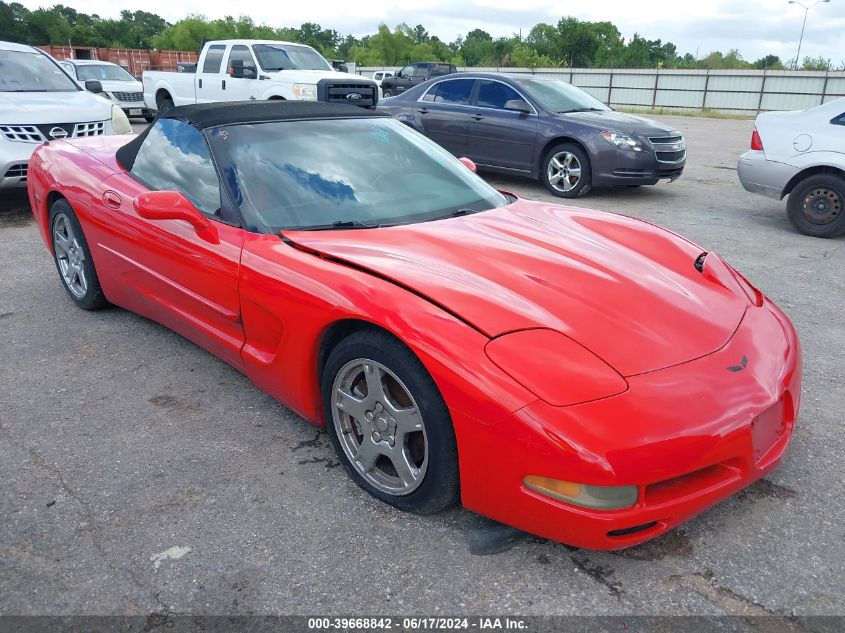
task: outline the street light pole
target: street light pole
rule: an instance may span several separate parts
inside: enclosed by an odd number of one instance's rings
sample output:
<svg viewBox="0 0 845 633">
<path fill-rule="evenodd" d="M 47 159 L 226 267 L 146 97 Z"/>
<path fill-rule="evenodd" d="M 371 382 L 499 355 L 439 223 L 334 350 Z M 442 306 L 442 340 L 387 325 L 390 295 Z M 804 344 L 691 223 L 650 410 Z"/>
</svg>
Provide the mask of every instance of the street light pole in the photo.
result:
<svg viewBox="0 0 845 633">
<path fill-rule="evenodd" d="M 801 33 L 799 40 L 798 49 L 794 64 L 794 68 L 797 69 L 800 58 L 800 52 L 808 13 L 810 9 L 822 3 L 827 3 L 831 0 L 818 0 L 814 3 L 808 6 L 797 0 L 789 0 L 788 4 L 796 4 L 800 6 L 806 11 L 803 19 Z"/>
</svg>

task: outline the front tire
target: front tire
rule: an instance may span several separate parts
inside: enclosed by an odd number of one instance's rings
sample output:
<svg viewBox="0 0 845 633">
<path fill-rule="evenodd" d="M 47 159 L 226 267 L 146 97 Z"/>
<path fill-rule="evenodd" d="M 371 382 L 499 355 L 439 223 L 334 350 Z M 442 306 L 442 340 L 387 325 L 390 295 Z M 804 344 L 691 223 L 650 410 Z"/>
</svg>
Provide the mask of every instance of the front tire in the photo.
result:
<svg viewBox="0 0 845 633">
<path fill-rule="evenodd" d="M 806 178 L 797 184 L 790 193 L 787 205 L 788 217 L 795 228 L 802 234 L 815 237 L 830 238 L 845 234 L 845 178 L 834 174 L 817 174 Z"/>
<path fill-rule="evenodd" d="M 577 198 L 587 193 L 591 188 L 591 166 L 589 158 L 584 150 L 579 146 L 569 143 L 565 143 L 554 146 L 547 152 L 541 168 L 540 179 L 549 191 L 555 196 L 565 198 Z"/>
<path fill-rule="evenodd" d="M 387 90 L 383 90 L 382 94 L 383 98 L 387 98 L 393 96 L 392 90 L 388 89 Z"/>
<path fill-rule="evenodd" d="M 77 306 L 85 310 L 92 311 L 101 309 L 107 306 L 108 302 L 101 288 L 87 242 L 80 224 L 70 204 L 63 198 L 53 204 L 50 211 L 50 225 L 54 259 L 62 283 L 67 293 Z"/>
<path fill-rule="evenodd" d="M 455 503 L 459 497 L 459 479 L 457 445 L 449 411 L 433 380 L 417 357 L 407 347 L 387 333 L 376 330 L 364 330 L 352 334 L 336 345 L 327 358 L 321 381 L 328 434 L 337 454 L 354 481 L 371 495 L 399 509 L 422 514 L 436 513 Z"/>
</svg>

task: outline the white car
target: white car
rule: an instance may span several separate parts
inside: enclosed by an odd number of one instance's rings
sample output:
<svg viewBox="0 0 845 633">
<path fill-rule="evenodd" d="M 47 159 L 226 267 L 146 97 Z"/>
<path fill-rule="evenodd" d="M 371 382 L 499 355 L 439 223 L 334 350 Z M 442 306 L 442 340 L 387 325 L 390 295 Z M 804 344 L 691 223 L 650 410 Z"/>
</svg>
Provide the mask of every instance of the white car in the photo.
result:
<svg viewBox="0 0 845 633">
<path fill-rule="evenodd" d="M 131 133 L 131 125 L 121 109 L 110 101 L 82 89 L 61 69 L 56 61 L 43 52 L 33 47 L 0 41 L 0 189 L 26 186 L 28 163 L 33 150 L 40 144 L 52 140 L 110 134 Z M 90 90 L 101 89 L 98 82 L 91 82 Z"/>
<path fill-rule="evenodd" d="M 750 150 L 741 156 L 738 163 L 738 173 L 741 184 L 748 191 L 779 200 L 788 195 L 787 212 L 790 220 L 800 233 L 817 237 L 834 237 L 845 234 L 845 136 L 845 97 L 805 111 L 791 112 L 766 112 L 757 117 Z"/>
<path fill-rule="evenodd" d="M 372 78 L 379 87 L 380 87 L 383 80 L 388 77 L 393 77 L 395 73 L 392 71 L 379 70 L 374 72 Z"/>
<path fill-rule="evenodd" d="M 153 120 L 155 112 L 147 108 L 144 102 L 143 85 L 121 66 L 110 62 L 91 60 L 64 60 L 59 63 L 83 88 L 86 81 L 93 80 L 100 81 L 103 89 L 103 94 L 109 97 L 113 102 L 118 104 L 128 117 L 144 117 L 148 122 Z"/>
</svg>

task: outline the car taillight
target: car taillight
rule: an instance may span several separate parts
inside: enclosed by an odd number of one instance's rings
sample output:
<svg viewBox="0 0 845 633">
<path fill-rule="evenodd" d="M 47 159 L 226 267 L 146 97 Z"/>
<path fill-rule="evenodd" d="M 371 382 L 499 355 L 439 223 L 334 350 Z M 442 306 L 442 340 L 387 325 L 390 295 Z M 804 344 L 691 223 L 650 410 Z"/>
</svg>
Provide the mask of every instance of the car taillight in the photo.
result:
<svg viewBox="0 0 845 633">
<path fill-rule="evenodd" d="M 755 128 L 752 134 L 751 141 L 751 150 L 764 150 L 761 138 L 756 128 Z"/>
</svg>

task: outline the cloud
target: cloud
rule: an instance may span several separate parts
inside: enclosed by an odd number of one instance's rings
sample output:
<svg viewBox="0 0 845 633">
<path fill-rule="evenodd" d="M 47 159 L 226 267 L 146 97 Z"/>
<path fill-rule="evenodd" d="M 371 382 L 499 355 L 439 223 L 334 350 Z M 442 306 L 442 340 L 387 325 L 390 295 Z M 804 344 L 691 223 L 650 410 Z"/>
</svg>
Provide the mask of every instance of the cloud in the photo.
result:
<svg viewBox="0 0 845 633">
<path fill-rule="evenodd" d="M 756 59 L 772 52 L 787 60 L 795 55 L 804 11 L 786 0 L 697 0 L 693 3 L 674 0 L 598 0 L 580 5 L 555 5 L 545 0 L 522 0 L 516 5 L 510 0 L 469 0 L 459 3 L 449 0 L 428 0 L 415 10 L 398 0 L 369 0 L 365 3 L 331 0 L 315 3 L 243 3 L 234 10 L 231 3 L 220 0 L 184 0 L 178 3 L 162 0 L 148 0 L 143 8 L 173 22 L 191 13 L 200 13 L 212 18 L 241 13 L 270 26 L 298 26 L 304 22 L 317 22 L 323 27 L 360 36 L 375 32 L 378 24 L 384 22 L 392 27 L 401 22 L 421 25 L 447 43 L 475 28 L 481 28 L 496 36 L 508 36 L 521 31 L 524 36 L 538 22 L 556 23 L 562 16 L 571 15 L 580 19 L 613 22 L 628 39 L 636 33 L 648 38 L 674 42 L 681 53 L 698 51 L 702 57 L 713 50 L 739 49 L 746 59 Z M 841 43 L 841 34 L 845 28 L 845 0 L 833 0 L 815 7 L 809 12 L 801 55 L 821 56 L 839 63 L 845 56 Z M 110 0 L 65 0 L 63 4 L 105 17 L 119 15 L 120 7 Z M 23 4 L 32 9 L 44 4 L 43 0 L 23 0 Z"/>
</svg>

